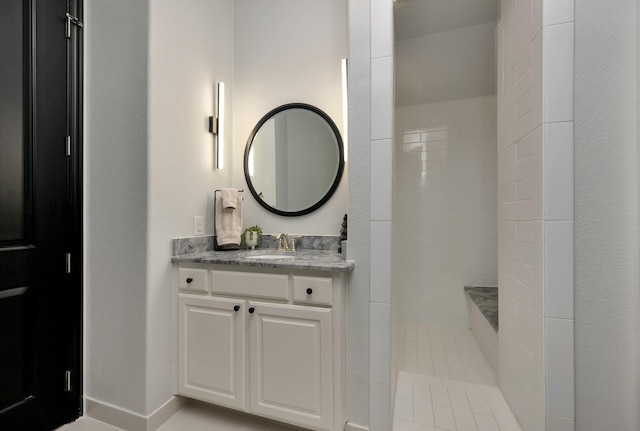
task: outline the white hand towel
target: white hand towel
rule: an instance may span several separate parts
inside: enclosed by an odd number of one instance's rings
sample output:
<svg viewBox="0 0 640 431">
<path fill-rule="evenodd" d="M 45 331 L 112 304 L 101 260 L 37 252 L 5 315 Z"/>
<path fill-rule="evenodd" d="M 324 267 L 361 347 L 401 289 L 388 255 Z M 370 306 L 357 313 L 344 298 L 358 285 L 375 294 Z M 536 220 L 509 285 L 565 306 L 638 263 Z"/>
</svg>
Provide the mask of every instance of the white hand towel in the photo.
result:
<svg viewBox="0 0 640 431">
<path fill-rule="evenodd" d="M 229 211 L 225 211 L 223 208 L 222 197 L 217 195 L 215 221 L 216 227 L 217 241 L 218 245 L 240 245 L 241 241 L 241 235 L 243 223 L 242 202 L 242 198 L 236 198 L 236 209 Z"/>
<path fill-rule="evenodd" d="M 231 188 L 222 188 L 220 191 L 220 196 L 222 200 L 222 208 L 226 211 L 232 211 L 237 208 L 238 190 Z"/>
</svg>

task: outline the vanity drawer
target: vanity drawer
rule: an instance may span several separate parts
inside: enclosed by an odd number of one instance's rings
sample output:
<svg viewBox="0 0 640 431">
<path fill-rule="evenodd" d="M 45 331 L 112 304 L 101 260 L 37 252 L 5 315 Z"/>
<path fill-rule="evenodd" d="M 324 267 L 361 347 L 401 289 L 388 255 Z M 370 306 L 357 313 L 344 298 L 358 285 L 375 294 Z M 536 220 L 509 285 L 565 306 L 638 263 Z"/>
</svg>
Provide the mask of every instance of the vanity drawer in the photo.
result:
<svg viewBox="0 0 640 431">
<path fill-rule="evenodd" d="M 225 294 L 278 299 L 285 300 L 289 300 L 289 286 L 287 274 L 272 274 L 241 272 L 211 270 L 211 282 L 212 292 Z"/>
<path fill-rule="evenodd" d="M 179 289 L 184 290 L 208 293 L 208 270 L 203 268 L 187 268 L 181 267 L 178 272 L 179 276 Z"/>
<path fill-rule="evenodd" d="M 332 305 L 332 278 L 312 277 L 301 276 L 293 275 L 293 301 L 298 302 Z"/>
</svg>

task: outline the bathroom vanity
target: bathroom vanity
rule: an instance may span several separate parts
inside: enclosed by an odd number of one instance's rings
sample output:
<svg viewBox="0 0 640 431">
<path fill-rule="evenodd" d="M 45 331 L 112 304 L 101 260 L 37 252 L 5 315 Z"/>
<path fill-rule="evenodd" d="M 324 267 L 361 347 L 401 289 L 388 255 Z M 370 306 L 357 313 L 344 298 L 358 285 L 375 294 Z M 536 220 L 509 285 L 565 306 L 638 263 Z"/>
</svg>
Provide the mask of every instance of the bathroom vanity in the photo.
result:
<svg viewBox="0 0 640 431">
<path fill-rule="evenodd" d="M 288 254 L 263 249 L 252 251 L 215 252 L 210 251 L 174 256 L 177 277 L 175 293 L 177 311 L 175 330 L 174 388 L 176 394 L 239 410 L 315 430 L 342 431 L 346 422 L 345 387 L 345 294 L 347 286 L 347 272 L 353 269 L 355 263 L 341 259 L 339 254 L 318 250 L 303 250 Z"/>
</svg>

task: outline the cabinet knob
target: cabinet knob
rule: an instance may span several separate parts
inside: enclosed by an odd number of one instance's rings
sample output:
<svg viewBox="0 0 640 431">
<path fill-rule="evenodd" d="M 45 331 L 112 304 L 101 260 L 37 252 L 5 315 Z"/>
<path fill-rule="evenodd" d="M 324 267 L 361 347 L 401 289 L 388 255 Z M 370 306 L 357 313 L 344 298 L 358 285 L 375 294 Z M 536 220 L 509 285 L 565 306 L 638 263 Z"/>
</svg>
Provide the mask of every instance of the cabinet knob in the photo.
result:
<svg viewBox="0 0 640 431">
<path fill-rule="evenodd" d="M 235 310 L 233 311 L 237 311 L 236 312 L 240 310 L 240 306 L 239 305 L 235 305 L 233 309 Z"/>
<path fill-rule="evenodd" d="M 307 294 L 310 295 L 314 292 L 313 291 L 311 288 L 307 288 L 306 291 Z"/>
<path fill-rule="evenodd" d="M 188 284 L 192 283 L 193 279 L 193 278 L 190 277 L 186 279 L 186 283 Z"/>
<path fill-rule="evenodd" d="M 255 310 L 255 308 L 253 307 L 251 307 L 248 309 L 249 313 L 253 314 Z"/>
</svg>

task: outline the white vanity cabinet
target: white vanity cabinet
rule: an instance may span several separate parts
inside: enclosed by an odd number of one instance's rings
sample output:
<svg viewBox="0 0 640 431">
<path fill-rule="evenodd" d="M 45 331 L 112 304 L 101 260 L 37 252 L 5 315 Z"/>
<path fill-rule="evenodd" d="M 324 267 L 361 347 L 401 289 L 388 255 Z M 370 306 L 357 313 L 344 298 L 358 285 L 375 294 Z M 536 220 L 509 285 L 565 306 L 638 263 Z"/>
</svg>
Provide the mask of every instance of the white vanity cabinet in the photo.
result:
<svg viewBox="0 0 640 431">
<path fill-rule="evenodd" d="M 215 403 L 223 406 L 242 409 L 245 402 L 245 373 L 242 365 L 245 361 L 246 325 L 246 302 L 241 300 L 200 296 L 180 293 L 178 299 L 178 360 L 177 387 L 180 394 Z"/>
<path fill-rule="evenodd" d="M 283 304 L 271 304 L 260 302 L 249 302 L 249 311 L 256 310 L 249 316 L 249 347 L 250 403 L 249 410 L 255 413 L 321 429 L 332 429 L 333 408 L 332 404 L 333 390 L 332 323 L 331 309 Z"/>
<path fill-rule="evenodd" d="M 346 421 L 345 392 L 344 303 L 346 284 L 345 272 L 313 271 L 278 268 L 263 268 L 208 264 L 180 263 L 178 267 L 176 343 L 175 390 L 177 394 L 316 430 L 329 431 L 342 431 Z"/>
</svg>

